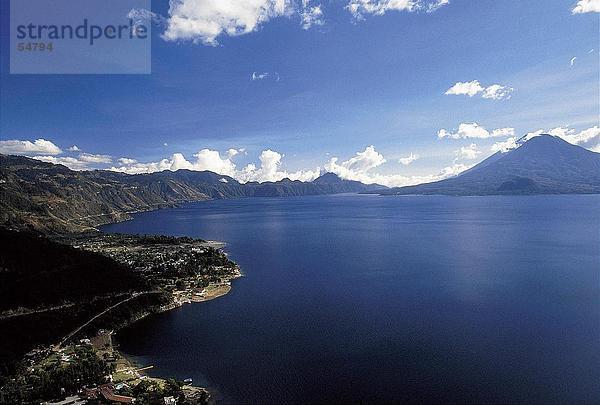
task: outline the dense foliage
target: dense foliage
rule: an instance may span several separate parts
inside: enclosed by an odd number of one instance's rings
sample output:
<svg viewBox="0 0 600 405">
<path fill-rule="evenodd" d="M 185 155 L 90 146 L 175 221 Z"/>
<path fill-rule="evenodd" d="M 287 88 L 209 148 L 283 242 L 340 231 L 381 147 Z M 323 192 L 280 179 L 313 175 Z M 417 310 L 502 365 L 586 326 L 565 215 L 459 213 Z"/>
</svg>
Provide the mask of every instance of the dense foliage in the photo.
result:
<svg viewBox="0 0 600 405">
<path fill-rule="evenodd" d="M 19 307 L 34 308 L 41 306 L 50 306 L 89 298 L 93 296 L 122 293 L 128 291 L 144 289 L 145 283 L 143 278 L 129 271 L 127 267 L 104 255 L 84 251 L 62 244 L 32 233 L 18 232 L 0 228 L 0 245 L 2 249 L 0 256 L 0 311 Z"/>
<path fill-rule="evenodd" d="M 29 403 L 33 404 L 49 398 L 57 398 L 76 393 L 81 386 L 94 386 L 105 382 L 105 376 L 111 371 L 108 365 L 96 355 L 92 348 L 88 346 L 80 346 L 75 349 L 72 362 L 68 364 L 52 363 L 31 373 L 20 373 L 18 377 L 7 382 L 2 389 L 0 403 L 13 404 Z"/>
</svg>

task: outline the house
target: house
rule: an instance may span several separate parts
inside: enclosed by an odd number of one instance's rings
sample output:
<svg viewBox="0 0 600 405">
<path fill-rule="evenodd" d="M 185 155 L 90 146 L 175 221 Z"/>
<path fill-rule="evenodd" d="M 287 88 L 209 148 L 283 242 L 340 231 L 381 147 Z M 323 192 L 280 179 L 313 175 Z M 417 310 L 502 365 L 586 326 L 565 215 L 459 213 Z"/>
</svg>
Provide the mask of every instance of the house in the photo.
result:
<svg viewBox="0 0 600 405">
<path fill-rule="evenodd" d="M 105 384 L 95 388 L 89 389 L 85 389 L 85 392 L 87 399 L 96 399 L 103 398 L 107 401 L 117 403 L 121 403 L 126 404 L 135 402 L 135 398 L 121 395 L 115 394 L 114 390 L 114 386 L 111 384 Z"/>
</svg>

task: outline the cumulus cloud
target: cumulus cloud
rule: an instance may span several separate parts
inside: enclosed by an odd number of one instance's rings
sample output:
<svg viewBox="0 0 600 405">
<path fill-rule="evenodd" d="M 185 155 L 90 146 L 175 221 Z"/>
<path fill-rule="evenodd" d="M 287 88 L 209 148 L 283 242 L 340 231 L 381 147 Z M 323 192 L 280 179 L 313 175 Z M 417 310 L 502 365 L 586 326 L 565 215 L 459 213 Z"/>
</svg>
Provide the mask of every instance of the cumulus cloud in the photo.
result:
<svg viewBox="0 0 600 405">
<path fill-rule="evenodd" d="M 600 0 L 578 0 L 572 11 L 573 14 L 577 14 L 593 12 L 600 12 Z"/>
<path fill-rule="evenodd" d="M 171 0 L 166 23 L 166 29 L 161 36 L 168 41 L 187 40 L 213 46 L 218 44 L 217 38 L 222 35 L 235 36 L 246 34 L 255 31 L 263 24 L 276 17 L 292 15 L 296 10 L 291 0 Z"/>
<path fill-rule="evenodd" d="M 235 165 L 231 159 L 232 156 L 228 155 L 222 158 L 218 151 L 208 149 L 204 149 L 194 155 L 198 160 L 191 166 L 196 170 L 208 170 L 219 174 L 231 176 L 235 176 Z"/>
<path fill-rule="evenodd" d="M 477 149 L 477 145 L 474 143 L 469 144 L 471 145 L 461 147 L 460 149 L 456 151 L 456 153 L 458 157 L 463 159 L 472 160 L 477 159 L 481 152 Z"/>
<path fill-rule="evenodd" d="M 356 20 L 363 20 L 367 14 L 376 15 L 383 15 L 389 11 L 400 11 L 413 12 L 418 11 L 433 12 L 445 5 L 449 4 L 449 0 L 350 0 L 346 7 Z"/>
<path fill-rule="evenodd" d="M 132 165 L 138 162 L 137 161 L 136 159 L 127 158 L 123 157 L 123 158 L 118 159 L 119 163 L 123 165 Z"/>
<path fill-rule="evenodd" d="M 345 161 L 340 162 L 339 158 L 333 157 L 325 166 L 326 171 L 334 173 L 344 179 L 358 181 L 368 184 L 378 184 L 391 187 L 395 187 L 419 184 L 440 180 L 457 175 L 473 166 L 455 162 L 451 165 L 444 168 L 437 173 L 431 175 L 409 176 L 394 174 L 384 174 L 376 173 L 375 169 L 384 164 L 386 160 L 382 154 L 376 151 L 373 146 L 369 146 L 363 152 L 359 152 L 351 158 Z"/>
<path fill-rule="evenodd" d="M 600 152 L 600 127 L 595 126 L 579 131 L 566 127 L 557 127 L 549 130 L 541 129 L 534 131 L 528 133 L 520 139 L 513 137 L 509 138 L 505 141 L 496 143 L 491 146 L 491 151 L 504 153 L 517 148 L 527 141 L 543 134 L 547 134 L 558 137 L 574 145 L 577 145 L 596 152 Z"/>
<path fill-rule="evenodd" d="M 495 137 L 514 136 L 515 132 L 514 128 L 507 127 L 505 128 L 500 128 L 489 131 L 475 122 L 473 123 L 461 123 L 456 132 L 451 132 L 445 129 L 440 129 L 437 135 L 439 139 L 445 138 L 456 139 L 461 139 L 476 138 L 483 139 Z"/>
<path fill-rule="evenodd" d="M 256 182 L 277 181 L 286 178 L 293 180 L 310 181 L 319 176 L 320 171 L 318 167 L 313 170 L 302 170 L 294 172 L 289 172 L 281 168 L 284 155 L 269 149 L 262 152 L 259 157 L 260 165 L 250 164 L 239 170 L 232 159 L 241 153 L 245 153 L 245 148 L 235 149 L 231 148 L 223 155 L 217 150 L 203 149 L 194 155 L 196 161 L 188 161 L 182 153 L 174 153 L 170 159 L 163 159 L 157 162 L 141 163 L 134 159 L 124 158 L 119 159 L 120 166 L 113 167 L 109 169 L 130 174 L 149 173 L 167 170 L 174 171 L 184 169 L 199 171 L 211 171 L 215 173 L 232 177 L 241 182 L 258 181 Z"/>
<path fill-rule="evenodd" d="M 103 163 L 108 164 L 112 163 L 112 157 L 108 155 L 94 154 L 87 153 L 83 153 L 79 155 L 79 160 L 86 163 Z"/>
<path fill-rule="evenodd" d="M 313 170 L 301 170 L 294 172 L 288 172 L 281 169 L 283 155 L 275 151 L 269 150 L 262 151 L 259 157 L 260 163 L 260 167 L 257 168 L 254 164 L 249 164 L 239 173 L 235 177 L 242 182 L 254 181 L 261 182 L 267 182 L 278 181 L 285 178 L 292 180 L 311 181 L 318 177 L 320 173 L 319 167 Z"/>
<path fill-rule="evenodd" d="M 588 149 L 596 151 L 600 146 L 600 127 L 596 126 L 579 131 L 566 127 L 559 127 L 549 130 L 547 133 L 551 135 L 559 137 L 568 142 L 575 145 L 581 146 Z M 532 137 L 539 133 L 537 130 L 536 132 L 528 134 L 528 136 Z"/>
<path fill-rule="evenodd" d="M 399 159 L 399 163 L 400 163 L 403 165 L 407 166 L 411 164 L 418 159 L 419 159 L 420 156 L 418 154 L 414 154 L 411 152 L 409 156 L 403 157 Z"/>
<path fill-rule="evenodd" d="M 356 155 L 347 161 L 342 163 L 342 165 L 350 170 L 356 170 L 365 172 L 377 167 L 386 162 L 385 158 L 379 153 L 375 149 L 373 145 L 364 148 L 366 149 L 362 152 L 357 152 Z"/>
<path fill-rule="evenodd" d="M 499 152 L 504 153 L 514 149 L 518 147 L 517 141 L 517 137 L 512 137 L 504 141 L 497 142 L 492 145 L 490 149 L 493 153 Z"/>
<path fill-rule="evenodd" d="M 31 158 L 41 161 L 54 164 L 58 164 L 63 165 L 67 167 L 72 170 L 85 170 L 89 169 L 89 163 L 85 162 L 73 157 L 68 157 L 46 156 L 34 156 Z"/>
<path fill-rule="evenodd" d="M 29 154 L 38 155 L 57 155 L 63 152 L 60 148 L 50 141 L 41 138 L 32 142 L 27 140 L 10 140 L 0 141 L 0 153 L 4 154 L 23 155 Z"/>
<path fill-rule="evenodd" d="M 486 89 L 476 80 L 469 82 L 457 82 L 450 88 L 445 92 L 445 95 L 468 95 L 470 98 L 484 91 Z"/>
<path fill-rule="evenodd" d="M 75 152 L 81 151 L 81 149 L 76 145 L 74 145 L 70 147 L 69 146 L 68 151 Z"/>
<path fill-rule="evenodd" d="M 151 173 L 158 172 L 166 170 L 171 170 L 173 161 L 168 159 L 163 159 L 157 162 L 150 162 L 146 163 L 138 162 L 133 159 L 129 159 L 135 163 L 122 164 L 121 166 L 114 166 L 108 169 L 114 171 L 130 174 L 136 174 Z"/>
<path fill-rule="evenodd" d="M 156 15 L 146 10 L 131 10 L 130 15 L 135 21 L 150 20 L 164 28 L 162 38 L 168 41 L 190 41 L 212 46 L 218 45 L 220 37 L 244 35 L 256 31 L 271 20 L 280 17 L 299 17 L 301 29 L 307 29 L 325 24 L 325 18 L 322 4 L 317 0 L 170 0 L 167 18 Z M 389 11 L 423 12 L 430 13 L 449 3 L 449 0 L 344 0 L 346 9 L 350 12 L 355 20 L 362 20 L 367 15 L 382 15 Z"/>
<path fill-rule="evenodd" d="M 103 165 L 112 163 L 112 157 L 108 155 L 104 155 L 85 153 L 81 153 L 78 157 L 68 156 L 45 155 L 39 156 L 29 156 L 34 159 L 50 163 L 63 165 L 73 170 L 89 170 L 95 168 L 101 168 Z"/>
<path fill-rule="evenodd" d="M 489 86 L 483 86 L 477 79 L 469 82 L 457 82 L 445 92 L 445 95 L 465 95 L 471 97 L 480 94 L 484 99 L 503 100 L 509 99 L 514 89 L 508 86 L 498 84 L 494 84 Z"/>
</svg>

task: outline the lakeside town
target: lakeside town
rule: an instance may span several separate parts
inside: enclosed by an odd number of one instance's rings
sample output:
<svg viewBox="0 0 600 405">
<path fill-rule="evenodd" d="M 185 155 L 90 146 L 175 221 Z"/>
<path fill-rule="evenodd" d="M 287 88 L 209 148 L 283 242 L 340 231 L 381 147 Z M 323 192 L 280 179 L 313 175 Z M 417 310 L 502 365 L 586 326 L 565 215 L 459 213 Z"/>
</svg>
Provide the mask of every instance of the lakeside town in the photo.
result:
<svg viewBox="0 0 600 405">
<path fill-rule="evenodd" d="M 68 333 L 56 333 L 54 340 L 38 345 L 26 353 L 23 360 L 17 362 L 16 372 L 4 380 L 0 392 L 0 403 L 38 403 L 62 405 L 92 403 L 188 404 L 207 404 L 211 395 L 205 388 L 194 386 L 191 380 L 180 381 L 149 376 L 152 365 L 136 365 L 120 352 L 113 339 L 117 330 L 152 314 L 167 311 L 186 304 L 203 302 L 225 295 L 230 291 L 232 280 L 242 276 L 238 266 L 222 251 L 224 243 L 186 238 L 159 236 L 114 235 L 101 233 L 56 236 L 52 243 L 78 251 L 107 258 L 118 266 L 122 278 L 134 276 L 134 289 L 129 283 L 127 291 L 115 291 L 85 297 L 85 302 L 64 302 L 63 298 L 60 305 L 51 305 L 48 299 L 48 307 L 27 308 L 23 305 L 0 312 L 0 321 L 7 327 L 12 322 L 24 321 L 33 316 L 51 316 L 52 322 L 66 318 L 75 309 L 88 304 L 93 307 L 86 315 L 74 319 Z M 118 279 L 114 279 L 114 287 L 118 287 Z"/>
</svg>

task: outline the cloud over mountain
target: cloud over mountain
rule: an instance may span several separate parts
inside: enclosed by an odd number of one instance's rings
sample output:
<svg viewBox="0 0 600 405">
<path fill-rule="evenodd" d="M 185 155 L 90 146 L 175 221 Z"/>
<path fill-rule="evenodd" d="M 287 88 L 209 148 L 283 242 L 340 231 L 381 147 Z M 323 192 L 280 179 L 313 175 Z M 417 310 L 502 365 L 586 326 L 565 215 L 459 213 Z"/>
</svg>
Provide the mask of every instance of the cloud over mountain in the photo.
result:
<svg viewBox="0 0 600 405">
<path fill-rule="evenodd" d="M 437 135 L 439 139 L 445 138 L 456 139 L 463 139 L 476 138 L 483 139 L 495 137 L 513 136 L 515 133 L 515 129 L 510 127 L 500 128 L 489 131 L 475 122 L 471 123 L 461 123 L 456 132 L 452 132 L 445 129 L 440 129 Z"/>
<path fill-rule="evenodd" d="M 27 140 L 6 140 L 0 141 L 0 153 L 5 154 L 23 155 L 28 154 L 34 154 L 57 155 L 63 152 L 60 148 L 50 141 L 41 138 L 32 142 Z"/>
</svg>

